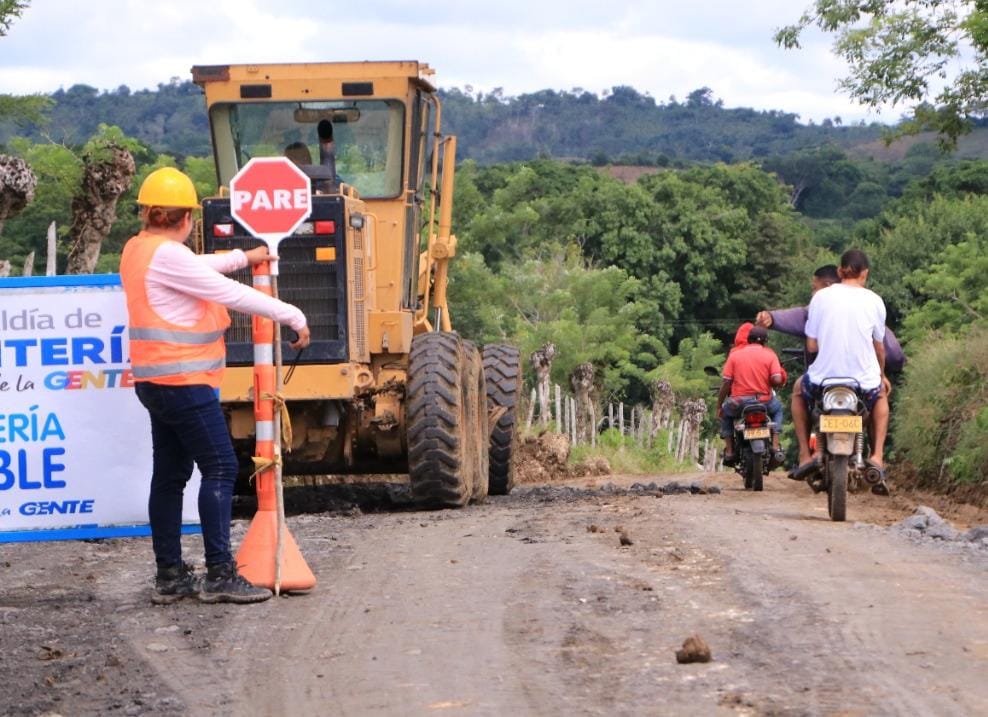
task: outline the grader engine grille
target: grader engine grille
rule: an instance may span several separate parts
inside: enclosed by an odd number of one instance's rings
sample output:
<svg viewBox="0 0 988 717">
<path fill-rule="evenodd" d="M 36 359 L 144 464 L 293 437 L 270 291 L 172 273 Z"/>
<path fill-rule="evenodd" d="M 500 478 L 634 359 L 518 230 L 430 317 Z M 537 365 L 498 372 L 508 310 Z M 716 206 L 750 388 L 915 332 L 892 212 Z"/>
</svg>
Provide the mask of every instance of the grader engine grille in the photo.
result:
<svg viewBox="0 0 988 717">
<path fill-rule="evenodd" d="M 347 360 L 347 324 L 346 271 L 342 200 L 337 197 L 322 197 L 314 196 L 312 214 L 294 235 L 281 241 L 278 249 L 279 261 L 278 292 L 279 298 L 300 308 L 307 318 L 313 342 L 301 354 L 297 363 L 341 362 Z M 228 198 L 203 201 L 203 242 L 206 253 L 252 248 L 261 245 L 261 241 L 251 236 L 230 217 Z M 227 364 L 231 366 L 251 365 L 253 360 L 252 322 L 250 317 L 240 312 L 230 311 L 232 323 L 226 334 Z M 281 326 L 284 361 L 294 361 L 297 353 L 286 344 L 295 334 L 288 326 Z M 251 269 L 246 268 L 228 276 L 247 285 L 252 285 Z"/>
</svg>

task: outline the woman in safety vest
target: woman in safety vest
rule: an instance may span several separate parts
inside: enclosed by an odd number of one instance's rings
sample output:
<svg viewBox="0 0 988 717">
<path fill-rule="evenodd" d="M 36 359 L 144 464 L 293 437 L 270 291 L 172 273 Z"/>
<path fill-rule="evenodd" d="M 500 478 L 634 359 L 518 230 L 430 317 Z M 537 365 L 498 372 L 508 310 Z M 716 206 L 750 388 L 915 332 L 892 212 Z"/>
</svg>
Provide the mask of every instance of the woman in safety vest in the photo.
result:
<svg viewBox="0 0 988 717">
<path fill-rule="evenodd" d="M 149 516 L 157 571 L 152 602 L 164 605 L 193 595 L 205 602 L 258 602 L 272 597 L 270 590 L 253 586 L 238 574 L 230 546 L 231 503 L 238 464 L 217 394 L 225 364 L 224 333 L 230 322 L 226 307 L 261 315 L 291 327 L 299 334 L 292 348 L 306 347 L 311 339 L 304 314 L 297 308 L 222 275 L 244 267 L 275 259 L 264 246 L 217 255 L 195 255 L 185 244 L 193 227 L 192 211 L 200 206 L 192 180 L 175 168 L 162 168 L 151 173 L 141 185 L 137 202 L 141 208 L 142 231 L 128 241 L 123 250 L 120 272 L 129 314 L 130 353 L 136 395 L 150 413 L 153 448 L 153 472 L 150 485 Z M 182 558 L 181 533 L 183 493 L 196 463 L 202 480 L 198 500 L 207 572 L 202 581 Z"/>
</svg>

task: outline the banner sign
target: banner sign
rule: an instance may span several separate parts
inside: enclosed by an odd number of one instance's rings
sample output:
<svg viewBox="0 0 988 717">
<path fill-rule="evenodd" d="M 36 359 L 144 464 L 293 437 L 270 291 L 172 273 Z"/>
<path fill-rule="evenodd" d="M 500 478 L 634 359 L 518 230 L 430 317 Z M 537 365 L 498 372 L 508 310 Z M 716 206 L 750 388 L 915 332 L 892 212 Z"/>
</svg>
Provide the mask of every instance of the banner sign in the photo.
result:
<svg viewBox="0 0 988 717">
<path fill-rule="evenodd" d="M 0 542 L 149 535 L 147 505 L 152 464 L 150 417 L 135 395 L 129 361 L 126 303 L 118 275 L 79 276 L 0 279 Z M 197 523 L 198 472 L 184 491 L 183 522 Z"/>
</svg>

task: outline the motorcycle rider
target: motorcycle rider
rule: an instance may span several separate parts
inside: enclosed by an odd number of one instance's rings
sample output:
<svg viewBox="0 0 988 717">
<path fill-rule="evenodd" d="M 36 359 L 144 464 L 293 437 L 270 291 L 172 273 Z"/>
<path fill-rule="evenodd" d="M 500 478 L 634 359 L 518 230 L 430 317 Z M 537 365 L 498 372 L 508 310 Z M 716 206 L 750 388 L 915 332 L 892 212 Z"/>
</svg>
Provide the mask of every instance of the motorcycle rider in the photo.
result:
<svg viewBox="0 0 988 717">
<path fill-rule="evenodd" d="M 820 290 L 814 294 L 808 309 L 808 318 L 806 324 L 807 350 L 818 355 L 799 382 L 800 391 L 794 391 L 791 404 L 794 425 L 799 447 L 799 466 L 790 474 L 794 479 L 811 478 L 820 468 L 819 458 L 811 453 L 809 444 L 810 408 L 821 392 L 823 380 L 832 376 L 857 380 L 868 410 L 872 453 L 865 462 L 880 473 L 881 479 L 872 489 L 875 494 L 889 495 L 885 479 L 883 456 L 889 416 L 888 381 L 885 375 L 885 328 L 886 310 L 882 298 L 865 287 L 869 273 L 869 260 L 863 251 L 851 249 L 842 254 L 839 271 L 841 282 Z"/>
<path fill-rule="evenodd" d="M 747 344 L 731 350 L 722 373 L 723 380 L 718 398 L 718 414 L 721 419 L 721 436 L 725 442 L 724 465 L 733 465 L 736 460 L 734 449 L 734 421 L 745 405 L 756 402 L 764 403 L 774 427 L 772 433 L 773 454 L 770 463 L 770 467 L 776 467 L 784 462 L 784 455 L 779 442 L 783 418 L 783 406 L 773 391 L 773 387 L 784 386 L 787 380 L 787 375 L 774 351 L 766 346 L 767 330 L 763 327 L 754 326 L 747 333 Z"/>
<path fill-rule="evenodd" d="M 786 309 L 759 311 L 756 317 L 756 324 L 786 334 L 805 339 L 805 326 L 808 315 L 808 306 L 799 306 Z M 906 360 L 899 341 L 890 328 L 886 327 L 883 341 L 886 355 L 886 371 L 896 373 L 902 370 Z M 840 282 L 837 265 L 827 264 L 816 269 L 811 279 L 811 296 L 821 289 Z M 799 386 L 794 384 L 794 390 L 798 390 Z"/>
</svg>

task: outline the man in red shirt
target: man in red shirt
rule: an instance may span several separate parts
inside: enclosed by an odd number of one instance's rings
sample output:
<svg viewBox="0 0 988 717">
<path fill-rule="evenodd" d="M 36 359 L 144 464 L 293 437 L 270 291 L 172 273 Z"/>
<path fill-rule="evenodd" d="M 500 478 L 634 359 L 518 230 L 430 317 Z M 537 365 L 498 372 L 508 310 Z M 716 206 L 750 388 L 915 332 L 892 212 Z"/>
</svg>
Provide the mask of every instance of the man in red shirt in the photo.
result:
<svg viewBox="0 0 988 717">
<path fill-rule="evenodd" d="M 779 441 L 783 418 L 782 404 L 774 394 L 773 387 L 786 385 L 787 375 L 774 351 L 766 346 L 767 329 L 757 325 L 749 331 L 747 345 L 732 350 L 725 364 L 722 375 L 723 380 L 718 399 L 718 414 L 721 419 L 721 436 L 725 441 L 724 463 L 729 466 L 734 464 L 733 426 L 734 420 L 746 404 L 760 402 L 766 405 L 770 419 L 774 425 L 772 433 L 773 466 L 781 465 L 785 459 Z"/>
</svg>

